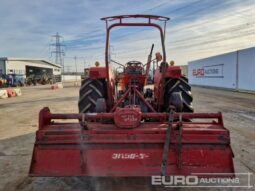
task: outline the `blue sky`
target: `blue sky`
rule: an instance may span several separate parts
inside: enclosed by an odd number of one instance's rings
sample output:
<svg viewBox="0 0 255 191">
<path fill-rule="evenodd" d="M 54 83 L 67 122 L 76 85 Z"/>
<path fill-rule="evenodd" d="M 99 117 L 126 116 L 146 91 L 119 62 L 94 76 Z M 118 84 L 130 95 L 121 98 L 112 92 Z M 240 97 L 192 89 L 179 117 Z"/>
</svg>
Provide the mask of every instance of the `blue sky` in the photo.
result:
<svg viewBox="0 0 255 191">
<path fill-rule="evenodd" d="M 171 17 L 171 19 L 167 26 L 166 40 L 167 60 L 175 60 L 177 64 L 187 64 L 188 61 L 235 50 L 254 46 L 255 38 L 255 0 L 143 0 L 131 0 L 127 1 L 115 0 L 82 0 L 2 0 L 0 8 L 0 57 L 18 57 L 39 58 L 54 61 L 54 57 L 50 57 L 50 53 L 49 44 L 55 42 L 51 36 L 58 32 L 64 37 L 64 41 L 66 54 L 65 59 L 65 65 L 69 66 L 70 70 L 74 70 L 74 61 L 73 57 L 77 55 L 78 70 L 81 71 L 84 66 L 84 61 L 88 65 L 93 63 L 98 59 L 103 66 L 104 62 L 105 32 L 105 23 L 99 19 L 102 17 L 123 14 L 153 14 Z M 114 30 L 111 36 L 112 46 L 112 58 L 123 63 L 129 60 L 137 60 L 145 62 L 147 58 L 151 44 L 155 42 L 155 51 L 160 51 L 159 38 L 159 34 L 155 29 L 141 28 L 122 28 Z"/>
</svg>

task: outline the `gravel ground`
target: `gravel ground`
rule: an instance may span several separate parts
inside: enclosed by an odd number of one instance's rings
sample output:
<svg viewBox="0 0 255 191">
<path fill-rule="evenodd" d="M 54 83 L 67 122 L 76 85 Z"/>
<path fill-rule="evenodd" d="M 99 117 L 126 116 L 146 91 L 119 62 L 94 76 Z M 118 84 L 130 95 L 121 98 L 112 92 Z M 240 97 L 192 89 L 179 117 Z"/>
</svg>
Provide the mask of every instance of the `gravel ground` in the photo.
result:
<svg viewBox="0 0 255 191">
<path fill-rule="evenodd" d="M 0 100 L 0 190 L 30 190 L 42 191 L 49 190 L 60 191 L 83 190 L 120 190 L 124 191 L 129 190 L 163 190 L 159 187 L 151 187 L 149 178 L 93 178 L 81 177 L 59 178 L 34 178 L 28 177 L 28 173 L 37 124 L 39 110 L 47 105 L 53 112 L 65 113 L 70 112 L 78 112 L 77 105 L 79 87 L 67 87 L 63 89 L 55 90 L 50 90 L 50 86 L 38 86 L 36 87 L 30 87 L 22 88 L 23 95 L 20 97 Z M 252 94 L 193 87 L 194 105 L 196 112 L 223 112 L 225 126 L 230 130 L 231 136 L 232 146 L 235 156 L 234 160 L 236 172 L 250 172 L 254 174 L 255 170 L 255 94 Z M 254 187 L 255 182 L 254 175 L 251 175 L 251 183 Z M 222 190 L 221 188 L 207 188 L 206 190 Z M 226 190 L 242 190 L 239 188 L 231 188 Z M 193 190 L 205 190 L 204 188 L 194 188 Z M 177 190 L 191 190 L 191 189 L 178 188 Z M 246 191 L 246 188 L 241 189 Z M 172 190 L 168 188 L 165 190 Z"/>
</svg>

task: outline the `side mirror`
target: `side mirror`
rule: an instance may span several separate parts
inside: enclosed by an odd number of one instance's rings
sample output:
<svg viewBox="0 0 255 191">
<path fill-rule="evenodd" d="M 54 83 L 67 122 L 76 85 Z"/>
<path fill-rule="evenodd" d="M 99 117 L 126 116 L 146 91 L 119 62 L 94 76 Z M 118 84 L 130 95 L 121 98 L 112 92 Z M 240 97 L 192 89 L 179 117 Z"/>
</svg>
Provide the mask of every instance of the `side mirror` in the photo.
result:
<svg viewBox="0 0 255 191">
<path fill-rule="evenodd" d="M 157 62 L 160 62 L 162 59 L 162 54 L 161 56 L 160 52 L 157 52 L 155 55 Z"/>
</svg>

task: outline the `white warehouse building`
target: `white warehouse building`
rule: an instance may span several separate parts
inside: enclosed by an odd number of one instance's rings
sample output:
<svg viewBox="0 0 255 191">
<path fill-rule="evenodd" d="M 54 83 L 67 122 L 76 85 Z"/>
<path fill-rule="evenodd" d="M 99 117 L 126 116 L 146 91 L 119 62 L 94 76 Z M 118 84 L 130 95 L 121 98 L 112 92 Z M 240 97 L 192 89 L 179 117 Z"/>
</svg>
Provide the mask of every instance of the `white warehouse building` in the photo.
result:
<svg viewBox="0 0 255 191">
<path fill-rule="evenodd" d="M 247 91 L 255 91 L 255 47 L 250 48 L 228 53 L 210 57 L 198 60 L 188 62 L 188 73 L 189 81 L 191 85 L 207 86 L 225 88 L 236 90 Z"/>
<path fill-rule="evenodd" d="M 13 58 L 3 57 L 1 58 L 0 59 L 0 76 L 3 75 L 12 75 L 19 76 L 19 78 L 24 78 L 24 79 L 30 76 L 31 75 L 39 75 L 46 74 L 53 77 L 56 81 L 60 81 L 61 79 L 61 66 L 54 64 L 44 60 L 36 59 L 27 59 Z"/>
</svg>

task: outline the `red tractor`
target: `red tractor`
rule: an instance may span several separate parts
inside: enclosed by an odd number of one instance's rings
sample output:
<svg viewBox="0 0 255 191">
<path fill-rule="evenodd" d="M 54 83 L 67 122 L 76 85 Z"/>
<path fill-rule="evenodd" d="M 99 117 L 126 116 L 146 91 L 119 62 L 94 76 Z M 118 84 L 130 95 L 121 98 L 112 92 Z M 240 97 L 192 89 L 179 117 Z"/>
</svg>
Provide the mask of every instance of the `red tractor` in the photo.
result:
<svg viewBox="0 0 255 191">
<path fill-rule="evenodd" d="M 231 147 L 229 131 L 224 127 L 221 113 L 193 113 L 191 89 L 187 78 L 182 75 L 180 67 L 176 66 L 169 66 L 166 61 L 165 44 L 165 31 L 158 22 L 165 24 L 170 18 L 151 15 L 123 15 L 103 18 L 106 23 L 106 38 L 105 67 L 94 67 L 89 69 L 88 77 L 83 80 L 80 90 L 79 104 L 79 114 L 52 114 L 48 108 L 42 109 L 39 115 L 39 129 L 36 134 L 36 139 L 30 171 L 30 176 L 141 176 L 164 175 L 197 175 L 201 177 L 215 176 L 234 177 L 233 154 Z M 111 28 L 117 27 L 130 26 L 154 27 L 158 29 L 160 33 L 162 48 L 162 55 L 157 53 L 156 58 L 152 59 L 153 45 L 146 63 L 142 63 L 138 61 L 130 61 L 125 65 L 109 60 L 109 40 Z M 154 76 L 154 89 L 145 88 L 152 60 L 156 60 L 159 64 Z M 115 62 L 122 66 L 123 70 L 117 82 L 109 66 L 110 62 Z M 78 123 L 72 122 L 64 123 L 62 119 L 77 119 Z M 129 22 L 137 18 L 145 22 Z M 53 121 L 61 118 L 60 122 Z"/>
</svg>

